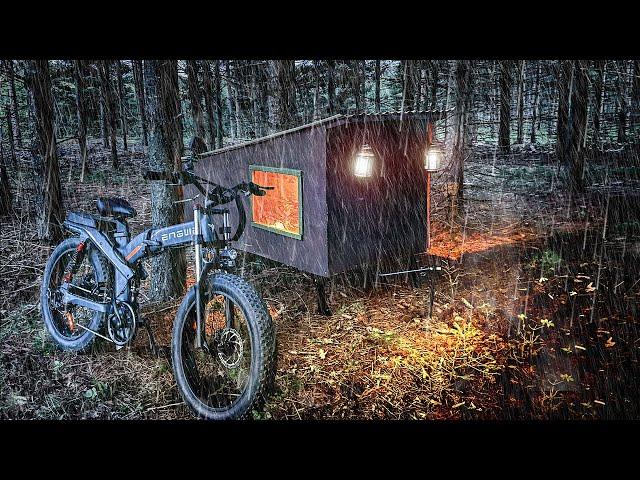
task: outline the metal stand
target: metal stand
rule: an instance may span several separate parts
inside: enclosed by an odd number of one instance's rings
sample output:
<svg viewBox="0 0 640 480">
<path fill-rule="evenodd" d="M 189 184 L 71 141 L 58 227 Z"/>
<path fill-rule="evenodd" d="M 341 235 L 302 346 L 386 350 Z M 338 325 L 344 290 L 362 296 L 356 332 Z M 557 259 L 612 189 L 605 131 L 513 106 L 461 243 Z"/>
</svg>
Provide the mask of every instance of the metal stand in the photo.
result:
<svg viewBox="0 0 640 480">
<path fill-rule="evenodd" d="M 149 340 L 150 347 L 153 353 L 156 357 L 160 358 L 161 354 L 160 355 L 160 350 L 157 345 L 153 332 L 150 325 L 149 321 L 145 319 L 143 322 L 142 322 L 147 332 Z"/>
<path fill-rule="evenodd" d="M 327 302 L 325 288 L 327 280 L 324 277 L 314 276 L 314 281 L 316 288 L 317 297 L 318 303 L 318 313 L 325 316 L 331 316 L 332 314 Z"/>
</svg>

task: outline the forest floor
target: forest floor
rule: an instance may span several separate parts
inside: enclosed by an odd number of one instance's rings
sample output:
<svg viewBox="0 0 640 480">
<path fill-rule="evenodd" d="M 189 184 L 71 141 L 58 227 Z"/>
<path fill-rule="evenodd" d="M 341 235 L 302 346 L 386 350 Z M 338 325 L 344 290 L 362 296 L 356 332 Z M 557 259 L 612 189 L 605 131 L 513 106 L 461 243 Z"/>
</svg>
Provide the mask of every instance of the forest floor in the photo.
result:
<svg viewBox="0 0 640 480">
<path fill-rule="evenodd" d="M 375 286 L 364 287 L 357 272 L 333 277 L 328 288 L 331 317 L 317 315 L 314 283 L 307 274 L 249 255 L 241 257 L 241 272 L 264 296 L 276 324 L 279 350 L 275 391 L 260 418 L 289 419 L 473 419 L 640 418 L 638 379 L 640 284 L 640 226 L 638 161 L 613 152 L 589 163 L 586 177 L 587 193 L 572 202 L 564 192 L 565 174 L 548 154 L 522 151 L 503 157 L 477 148 L 465 171 L 465 202 L 452 222 L 444 180 L 446 171 L 436 176 L 434 190 L 433 248 L 421 260 L 436 261 L 441 269 L 432 277 L 437 292 L 429 318 L 430 280 L 426 277 L 413 289 L 403 277 L 387 277 Z M 37 295 L 44 266 L 51 249 L 38 244 L 33 233 L 31 181 L 28 171 L 11 169 L 16 213 L 0 225 L 0 418 L 192 419 L 178 394 L 168 361 L 151 353 L 145 332 L 140 332 L 133 346 L 117 351 L 105 342 L 96 342 L 88 353 L 61 353 L 49 340 L 40 317 Z M 90 154 L 93 164 L 100 166 L 81 184 L 67 174 L 78 158 L 74 143 L 61 147 L 65 208 L 92 211 L 97 195 L 116 195 L 128 198 L 140 214 L 131 223 L 134 235 L 150 224 L 149 189 L 138 167 L 145 155 L 139 147 L 122 154 L 120 173 L 110 172 L 107 152 L 93 144 Z M 177 301 L 143 308 L 161 345 L 168 345 Z"/>
</svg>

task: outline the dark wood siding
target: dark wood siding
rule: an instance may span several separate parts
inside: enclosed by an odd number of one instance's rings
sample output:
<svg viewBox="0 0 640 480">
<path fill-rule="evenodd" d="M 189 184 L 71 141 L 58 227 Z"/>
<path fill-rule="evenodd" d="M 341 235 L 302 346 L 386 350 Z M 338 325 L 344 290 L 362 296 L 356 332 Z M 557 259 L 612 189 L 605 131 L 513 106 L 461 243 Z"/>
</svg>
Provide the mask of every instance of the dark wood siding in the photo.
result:
<svg viewBox="0 0 640 480">
<path fill-rule="evenodd" d="M 426 250 L 426 179 L 422 164 L 422 157 L 426 141 L 426 121 L 385 121 L 387 122 L 353 123 L 328 130 L 327 158 L 329 229 L 329 256 L 330 272 L 335 273 L 363 264 L 381 265 L 381 269 L 407 267 L 410 255 Z M 373 178 L 359 178 L 353 175 L 353 163 L 356 154 L 364 142 L 370 145 L 376 156 L 376 166 Z"/>
<path fill-rule="evenodd" d="M 260 143 L 251 144 L 241 148 L 225 151 L 200 159 L 196 165 L 196 173 L 224 186 L 232 186 L 242 181 L 250 180 L 249 165 L 253 164 L 273 167 L 297 169 L 302 170 L 303 220 L 303 238 L 300 240 L 252 226 L 249 202 L 245 200 L 248 216 L 248 223 L 244 234 L 236 246 L 240 249 L 286 264 L 317 275 L 328 276 L 327 217 L 326 186 L 325 131 L 324 127 L 301 130 Z M 231 212 L 234 220 L 233 229 L 237 223 L 237 216 L 232 205 Z"/>
<path fill-rule="evenodd" d="M 408 260 L 413 254 L 424 251 L 426 246 L 426 178 L 423 166 L 423 159 L 429 115 L 405 114 L 401 122 L 398 115 L 338 117 L 212 153 L 196 162 L 196 173 L 224 186 L 231 186 L 250 179 L 249 165 L 294 169 L 302 171 L 303 236 L 299 239 L 252 226 L 248 201 L 245 200 L 249 221 L 246 232 L 235 247 L 320 276 L 329 276 L 363 264 L 380 265 L 383 270 L 410 266 Z M 375 176 L 366 180 L 353 175 L 353 160 L 364 141 L 370 144 L 377 158 Z M 231 205 L 234 229 L 238 218 Z M 186 206 L 188 219 L 192 217 L 191 205 Z M 185 195 L 194 195 L 193 187 L 188 187 Z"/>
</svg>

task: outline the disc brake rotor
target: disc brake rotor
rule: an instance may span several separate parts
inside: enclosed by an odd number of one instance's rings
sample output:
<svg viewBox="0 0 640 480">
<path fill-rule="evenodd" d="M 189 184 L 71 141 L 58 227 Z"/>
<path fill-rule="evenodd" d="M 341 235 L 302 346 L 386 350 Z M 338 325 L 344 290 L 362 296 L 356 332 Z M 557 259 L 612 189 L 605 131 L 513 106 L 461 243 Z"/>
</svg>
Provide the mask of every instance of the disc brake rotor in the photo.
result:
<svg viewBox="0 0 640 480">
<path fill-rule="evenodd" d="M 244 343 L 238 331 L 232 328 L 224 328 L 218 333 L 216 342 L 217 346 L 218 357 L 222 364 L 227 368 L 235 368 L 239 365 L 242 358 Z"/>
</svg>

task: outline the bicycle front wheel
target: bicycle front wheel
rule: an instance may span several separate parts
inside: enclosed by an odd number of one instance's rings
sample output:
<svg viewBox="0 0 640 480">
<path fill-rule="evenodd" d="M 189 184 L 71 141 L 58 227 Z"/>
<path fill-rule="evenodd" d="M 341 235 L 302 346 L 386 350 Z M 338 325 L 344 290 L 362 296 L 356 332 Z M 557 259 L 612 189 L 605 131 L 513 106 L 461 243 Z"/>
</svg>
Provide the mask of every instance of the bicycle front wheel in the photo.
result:
<svg viewBox="0 0 640 480">
<path fill-rule="evenodd" d="M 191 289 L 183 301 L 177 313 L 172 336 L 172 360 L 174 373 L 179 391 L 187 404 L 199 418 L 214 420 L 247 418 L 253 410 L 260 410 L 263 406 L 275 375 L 276 361 L 276 338 L 272 320 L 264 303 L 252 286 L 237 276 L 222 273 L 209 276 L 203 294 L 203 346 L 195 349 L 196 315 L 195 289 Z"/>
</svg>

